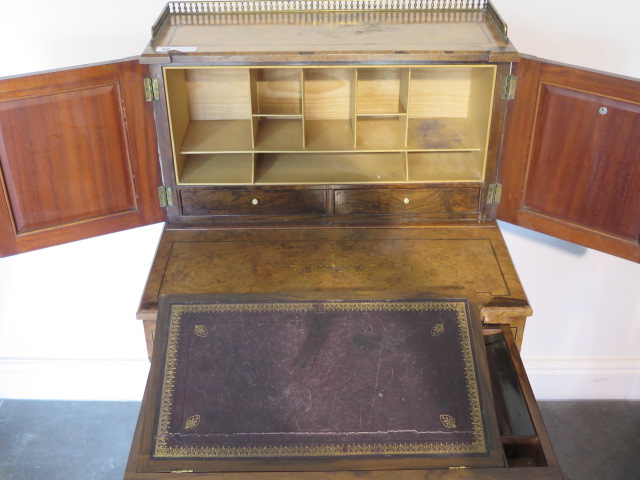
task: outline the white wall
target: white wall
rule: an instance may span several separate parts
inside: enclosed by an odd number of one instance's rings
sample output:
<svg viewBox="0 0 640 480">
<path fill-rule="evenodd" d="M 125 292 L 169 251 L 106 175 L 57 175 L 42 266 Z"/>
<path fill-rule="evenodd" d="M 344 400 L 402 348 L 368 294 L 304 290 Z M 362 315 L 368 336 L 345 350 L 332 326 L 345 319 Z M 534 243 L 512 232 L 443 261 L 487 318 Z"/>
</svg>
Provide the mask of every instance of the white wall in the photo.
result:
<svg viewBox="0 0 640 480">
<path fill-rule="evenodd" d="M 134 318 L 138 302 L 162 227 L 154 225 L 0 260 L 0 398 L 140 399 L 148 367 L 142 327 Z M 640 398 L 640 266 L 507 224 L 500 225 L 536 314 L 528 324 L 522 351 L 538 398 Z M 4 2 L 0 19 L 0 44 L 4 45 L 0 76 L 5 76 L 111 60 L 139 54 L 149 39 L 150 29 L 165 0 L 122 1 L 38 0 L 21 9 L 18 2 Z M 610 1 L 604 7 L 594 0 L 549 1 L 495 0 L 494 4 L 509 26 L 511 39 L 522 53 L 640 78 L 640 47 L 635 22 L 640 16 L 640 6 L 632 2 Z"/>
<path fill-rule="evenodd" d="M 541 398 L 640 398 L 640 265 L 620 259 L 508 224 L 501 223 L 501 228 L 519 274 L 535 313 L 527 325 L 522 354 L 536 395 Z M 605 3 L 595 0 L 574 0 L 560 2 L 556 0 L 494 0 L 494 5 L 509 27 L 509 36 L 520 52 L 560 62 L 632 77 L 640 77 L 640 37 L 637 33 L 637 20 L 640 16 L 640 4 L 631 1 L 613 0 Z"/>
<path fill-rule="evenodd" d="M 107 400 L 141 400 L 149 365 L 142 325 L 135 317 L 139 301 L 163 226 L 159 224 L 6 258 L 0 260 L 0 398 L 90 399 Z M 0 42 L 7 53 L 0 64 L 0 77 L 109 61 L 139 55 L 150 39 L 152 25 L 165 5 L 165 0 L 109 1 L 83 0 L 35 0 L 30 2 L 2 2 L 0 18 Z"/>
</svg>

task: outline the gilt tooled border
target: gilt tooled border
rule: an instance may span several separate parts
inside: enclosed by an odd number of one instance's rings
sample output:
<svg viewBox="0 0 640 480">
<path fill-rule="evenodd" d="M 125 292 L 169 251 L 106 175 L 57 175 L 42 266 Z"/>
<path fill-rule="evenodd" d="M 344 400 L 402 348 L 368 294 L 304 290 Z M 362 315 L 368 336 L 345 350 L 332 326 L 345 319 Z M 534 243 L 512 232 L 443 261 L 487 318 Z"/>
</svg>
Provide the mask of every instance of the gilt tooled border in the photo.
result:
<svg viewBox="0 0 640 480">
<path fill-rule="evenodd" d="M 279 457 L 317 457 L 387 455 L 439 455 L 483 454 L 487 452 L 483 421 L 466 306 L 465 301 L 415 301 L 359 302 L 345 301 L 321 303 L 303 302 L 281 303 L 257 303 L 181 305 L 172 305 L 170 319 L 167 350 L 158 421 L 156 441 L 153 456 L 157 458 L 215 458 L 219 459 Z M 316 445 L 217 447 L 205 446 L 173 447 L 166 445 L 170 427 L 177 365 L 181 318 L 183 313 L 267 312 L 298 311 L 307 311 L 314 308 L 335 311 L 454 311 L 457 315 L 458 336 L 460 343 L 470 410 L 473 439 L 471 443 L 447 442 L 398 443 L 380 444 L 338 444 Z"/>
</svg>

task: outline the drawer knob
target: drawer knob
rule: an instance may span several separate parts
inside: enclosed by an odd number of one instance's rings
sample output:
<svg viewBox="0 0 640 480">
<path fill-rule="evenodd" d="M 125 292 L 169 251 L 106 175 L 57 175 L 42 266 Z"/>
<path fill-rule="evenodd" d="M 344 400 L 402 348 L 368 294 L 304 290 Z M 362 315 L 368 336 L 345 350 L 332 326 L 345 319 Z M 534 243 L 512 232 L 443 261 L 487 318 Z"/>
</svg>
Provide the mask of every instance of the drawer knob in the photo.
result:
<svg viewBox="0 0 640 480">
<path fill-rule="evenodd" d="M 403 200 L 404 205 L 405 204 L 409 204 L 410 202 L 409 198 L 407 197 L 406 196 Z"/>
<path fill-rule="evenodd" d="M 251 202 L 253 205 L 257 205 L 259 204 L 259 200 L 257 198 L 253 198 Z"/>
<path fill-rule="evenodd" d="M 608 113 L 608 109 L 605 107 L 600 107 L 599 109 L 599 113 L 602 115 L 606 115 Z"/>
</svg>

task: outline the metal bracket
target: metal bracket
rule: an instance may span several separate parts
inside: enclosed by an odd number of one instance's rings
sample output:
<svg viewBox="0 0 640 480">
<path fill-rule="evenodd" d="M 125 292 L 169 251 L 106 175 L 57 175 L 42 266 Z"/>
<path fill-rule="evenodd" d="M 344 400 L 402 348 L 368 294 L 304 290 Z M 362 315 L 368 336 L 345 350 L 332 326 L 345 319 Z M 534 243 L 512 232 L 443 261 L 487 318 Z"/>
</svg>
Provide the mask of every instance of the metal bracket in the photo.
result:
<svg viewBox="0 0 640 480">
<path fill-rule="evenodd" d="M 502 191 L 502 186 L 499 182 L 495 184 L 491 184 L 488 186 L 487 201 L 487 205 L 496 205 L 500 203 Z"/>
<path fill-rule="evenodd" d="M 159 93 L 159 89 L 158 80 L 155 78 L 144 78 L 144 86 L 145 98 L 147 102 L 158 101 L 160 98 Z"/>
<path fill-rule="evenodd" d="M 503 99 L 511 100 L 515 98 L 516 87 L 517 83 L 517 75 L 510 74 L 503 76 L 502 88 L 500 98 Z"/>
<path fill-rule="evenodd" d="M 172 193 L 170 188 L 165 188 L 164 186 L 160 186 L 158 189 L 159 202 L 161 208 L 165 208 L 168 206 L 173 206 L 173 202 Z"/>
</svg>

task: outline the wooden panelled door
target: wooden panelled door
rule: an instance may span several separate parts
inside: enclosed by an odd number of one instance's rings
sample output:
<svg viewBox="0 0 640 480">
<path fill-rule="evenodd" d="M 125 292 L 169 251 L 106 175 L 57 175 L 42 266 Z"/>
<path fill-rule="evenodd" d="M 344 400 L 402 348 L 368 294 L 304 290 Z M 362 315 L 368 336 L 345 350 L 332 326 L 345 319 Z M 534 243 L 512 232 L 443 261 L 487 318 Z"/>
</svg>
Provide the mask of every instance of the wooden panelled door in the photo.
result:
<svg viewBox="0 0 640 480">
<path fill-rule="evenodd" d="M 162 221 L 165 217 L 157 199 L 157 189 L 161 182 L 152 104 L 145 102 L 143 83 L 147 68 L 136 60 L 8 79 L 0 81 L 0 158 L 2 190 L 0 197 L 0 257 Z"/>
<path fill-rule="evenodd" d="M 503 194 L 496 218 L 640 263 L 640 81 L 525 58 L 515 66 L 517 78 L 516 99 L 509 102 L 505 139 L 500 164 L 499 180 L 503 185 Z"/>
</svg>

